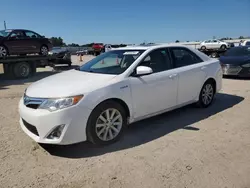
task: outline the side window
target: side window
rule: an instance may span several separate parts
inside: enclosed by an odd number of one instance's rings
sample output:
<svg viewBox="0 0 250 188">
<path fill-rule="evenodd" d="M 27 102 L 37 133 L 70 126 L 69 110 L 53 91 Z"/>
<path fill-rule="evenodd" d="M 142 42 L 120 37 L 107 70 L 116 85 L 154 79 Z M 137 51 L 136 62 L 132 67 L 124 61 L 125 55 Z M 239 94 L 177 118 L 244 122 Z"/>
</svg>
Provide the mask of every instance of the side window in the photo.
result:
<svg viewBox="0 0 250 188">
<path fill-rule="evenodd" d="M 153 73 L 155 73 L 171 69 L 172 68 L 170 60 L 168 53 L 169 52 L 165 49 L 158 49 L 149 53 L 139 65 L 142 66 L 147 66 L 153 69 Z"/>
<path fill-rule="evenodd" d="M 177 68 L 185 66 L 192 65 L 198 63 L 203 62 L 201 58 L 199 58 L 196 54 L 185 48 L 172 48 L 170 49 L 172 58 L 174 63 L 174 67 Z"/>
<path fill-rule="evenodd" d="M 10 34 L 10 38 L 13 39 L 23 39 L 24 37 L 24 35 L 22 31 L 14 31 Z"/>
<path fill-rule="evenodd" d="M 40 38 L 36 33 L 29 31 L 25 31 L 25 34 L 27 38 Z"/>
<path fill-rule="evenodd" d="M 215 43 L 219 42 L 217 40 L 213 40 L 214 44 Z"/>
</svg>

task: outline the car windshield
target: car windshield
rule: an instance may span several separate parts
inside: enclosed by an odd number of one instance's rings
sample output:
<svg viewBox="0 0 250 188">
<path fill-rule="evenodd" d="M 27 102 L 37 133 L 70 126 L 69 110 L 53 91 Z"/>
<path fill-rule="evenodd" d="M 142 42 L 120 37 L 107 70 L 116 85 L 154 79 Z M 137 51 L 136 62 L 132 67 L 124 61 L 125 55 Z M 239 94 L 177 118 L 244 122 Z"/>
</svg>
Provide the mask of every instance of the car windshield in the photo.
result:
<svg viewBox="0 0 250 188">
<path fill-rule="evenodd" d="M 80 67 L 80 71 L 97 73 L 106 74 L 113 74 L 117 75 L 123 73 L 145 50 L 116 50 L 112 51 L 106 52 L 96 57 Z"/>
<path fill-rule="evenodd" d="M 224 55 L 225 56 L 243 56 L 250 55 L 250 47 L 234 47 L 236 48 L 232 48 L 226 51 Z"/>
<path fill-rule="evenodd" d="M 4 30 L 0 30 L 0 37 L 5 37 L 9 35 L 10 31 Z"/>
<path fill-rule="evenodd" d="M 246 46 L 250 46 L 250 41 L 247 41 L 246 44 Z"/>
</svg>

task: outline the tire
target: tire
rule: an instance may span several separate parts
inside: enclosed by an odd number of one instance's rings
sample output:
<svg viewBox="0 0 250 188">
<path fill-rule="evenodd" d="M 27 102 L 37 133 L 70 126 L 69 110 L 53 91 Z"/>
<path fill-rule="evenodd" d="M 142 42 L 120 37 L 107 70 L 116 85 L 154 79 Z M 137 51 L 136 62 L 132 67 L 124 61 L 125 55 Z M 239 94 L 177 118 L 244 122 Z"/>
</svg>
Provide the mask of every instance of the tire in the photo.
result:
<svg viewBox="0 0 250 188">
<path fill-rule="evenodd" d="M 38 54 L 43 55 L 48 55 L 48 53 L 49 51 L 47 46 L 46 45 L 42 45 L 40 49 L 40 53 Z"/>
<path fill-rule="evenodd" d="M 213 82 L 209 80 L 210 81 L 205 82 L 205 83 L 202 88 L 199 95 L 199 101 L 197 103 L 198 106 L 202 108 L 206 108 L 212 104 L 214 98 L 215 92 L 215 88 L 216 90 L 215 86 L 214 82 Z"/>
<path fill-rule="evenodd" d="M 201 49 L 202 50 L 206 50 L 206 46 L 202 46 Z"/>
<path fill-rule="evenodd" d="M 126 113 L 124 109 L 120 104 L 113 101 L 108 101 L 100 104 L 93 110 L 88 120 L 86 129 L 87 139 L 94 144 L 99 145 L 105 145 L 113 143 L 117 141 L 122 135 L 126 126 L 127 122 L 127 117 Z M 113 120 L 115 120 L 116 125 L 112 125 L 112 119 L 108 121 L 105 121 L 108 123 L 104 123 L 104 120 L 108 119 L 106 113 L 107 110 L 109 110 L 109 115 L 111 119 L 113 114 Z M 111 138 L 112 133 L 113 134 L 113 138 Z M 99 127 L 97 127 L 97 124 L 99 124 Z M 101 114 L 103 118 L 99 118 L 101 117 Z M 116 120 L 114 119 L 119 118 Z M 112 113 L 115 112 L 115 114 Z"/>
<path fill-rule="evenodd" d="M 226 45 L 221 45 L 220 49 L 225 50 L 226 49 Z"/>
<path fill-rule="evenodd" d="M 29 63 L 25 62 L 19 62 L 21 63 L 14 64 L 12 69 L 13 75 L 16 78 L 28 78 L 31 74 L 32 76 L 32 72 L 33 72 L 31 67 Z"/>
<path fill-rule="evenodd" d="M 8 54 L 8 49 L 4 46 L 0 45 L 0 57 L 6 57 Z"/>
<path fill-rule="evenodd" d="M 211 55 L 212 58 L 216 58 L 218 56 L 216 52 L 213 52 Z"/>
</svg>

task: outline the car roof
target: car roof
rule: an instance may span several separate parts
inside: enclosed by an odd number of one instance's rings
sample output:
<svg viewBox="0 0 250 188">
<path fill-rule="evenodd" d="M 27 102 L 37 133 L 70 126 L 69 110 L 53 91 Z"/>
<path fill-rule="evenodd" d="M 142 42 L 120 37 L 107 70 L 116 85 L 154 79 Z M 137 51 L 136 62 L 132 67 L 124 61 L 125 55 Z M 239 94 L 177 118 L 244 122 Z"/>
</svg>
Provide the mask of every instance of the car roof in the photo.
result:
<svg viewBox="0 0 250 188">
<path fill-rule="evenodd" d="M 191 48 L 186 45 L 178 44 L 172 43 L 174 44 L 156 44 L 144 45 L 130 46 L 115 48 L 115 50 L 141 50 L 156 49 L 160 48 L 175 47 L 180 47 Z"/>
<path fill-rule="evenodd" d="M 31 31 L 34 32 L 32 30 L 24 29 L 7 29 L 3 31 Z"/>
</svg>

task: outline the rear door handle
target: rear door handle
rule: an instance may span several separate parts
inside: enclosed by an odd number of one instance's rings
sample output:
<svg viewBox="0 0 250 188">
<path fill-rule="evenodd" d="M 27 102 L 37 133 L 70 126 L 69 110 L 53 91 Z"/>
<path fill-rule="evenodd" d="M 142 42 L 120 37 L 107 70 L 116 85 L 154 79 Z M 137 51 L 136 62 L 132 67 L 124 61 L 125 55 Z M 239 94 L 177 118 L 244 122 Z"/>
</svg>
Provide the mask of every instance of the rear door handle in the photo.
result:
<svg viewBox="0 0 250 188">
<path fill-rule="evenodd" d="M 177 75 L 178 74 L 173 74 L 169 76 L 170 79 L 174 79 Z"/>
</svg>

